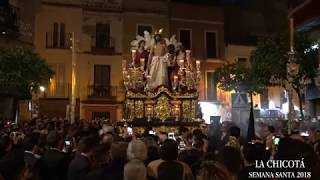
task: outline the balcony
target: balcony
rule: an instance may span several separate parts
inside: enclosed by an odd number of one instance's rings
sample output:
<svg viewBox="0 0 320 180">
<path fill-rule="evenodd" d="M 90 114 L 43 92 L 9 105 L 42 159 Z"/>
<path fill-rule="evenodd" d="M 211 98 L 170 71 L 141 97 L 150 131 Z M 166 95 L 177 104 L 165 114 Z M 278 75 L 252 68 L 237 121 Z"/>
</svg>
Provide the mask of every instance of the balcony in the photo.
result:
<svg viewBox="0 0 320 180">
<path fill-rule="evenodd" d="M 90 53 L 94 54 L 111 55 L 116 53 L 115 50 L 115 40 L 114 38 L 109 36 L 100 38 L 98 38 L 95 36 L 91 36 L 91 51 Z"/>
<path fill-rule="evenodd" d="M 72 44 L 71 40 L 72 34 L 70 33 L 62 33 L 46 32 L 46 48 L 63 49 L 70 49 L 70 48 Z"/>
<path fill-rule="evenodd" d="M 15 7 L 10 5 L 5 5 L 7 6 L 0 6 L 0 30 L 2 35 L 18 35 L 19 31 L 19 26 L 18 21 L 19 23 L 19 18 L 18 13 L 19 15 L 19 9 Z"/>
<path fill-rule="evenodd" d="M 113 10 L 118 11 L 122 9 L 122 0 L 84 0 L 83 5 L 86 8 L 99 10 Z"/>
<path fill-rule="evenodd" d="M 88 98 L 93 99 L 108 99 L 112 100 L 116 99 L 117 93 L 117 89 L 116 87 L 108 86 L 93 85 L 89 85 L 88 88 Z"/>
</svg>

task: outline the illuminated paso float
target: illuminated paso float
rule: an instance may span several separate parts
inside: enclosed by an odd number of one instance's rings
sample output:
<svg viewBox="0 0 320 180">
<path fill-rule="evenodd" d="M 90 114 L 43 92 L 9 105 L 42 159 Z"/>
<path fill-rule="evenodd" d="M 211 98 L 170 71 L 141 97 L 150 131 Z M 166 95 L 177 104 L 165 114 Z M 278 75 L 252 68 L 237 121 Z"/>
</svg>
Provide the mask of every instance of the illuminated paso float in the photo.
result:
<svg viewBox="0 0 320 180">
<path fill-rule="evenodd" d="M 161 34 L 162 30 L 159 30 L 152 35 L 145 30 L 144 37 L 137 35 L 136 40 L 131 42 L 132 47 L 131 58 L 122 61 L 122 69 L 123 83 L 126 91 L 123 112 L 123 121 L 127 124 L 134 127 L 162 127 L 175 128 L 183 126 L 193 127 L 198 126 L 201 122 L 201 114 L 198 102 L 199 93 L 198 88 L 200 80 L 200 61 L 194 60 L 191 56 L 191 50 L 184 51 L 181 43 L 176 40 L 175 36 L 169 38 L 162 38 Z"/>
</svg>

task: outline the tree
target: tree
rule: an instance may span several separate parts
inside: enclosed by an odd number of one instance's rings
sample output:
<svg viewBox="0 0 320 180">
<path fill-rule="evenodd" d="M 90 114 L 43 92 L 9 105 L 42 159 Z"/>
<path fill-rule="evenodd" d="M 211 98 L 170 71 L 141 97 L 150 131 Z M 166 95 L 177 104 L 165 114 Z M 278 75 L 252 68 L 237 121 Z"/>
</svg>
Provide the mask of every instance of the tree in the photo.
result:
<svg viewBox="0 0 320 180">
<path fill-rule="evenodd" d="M 247 67 L 240 63 L 231 63 L 227 64 L 226 64 L 221 67 L 217 69 L 217 81 L 219 85 L 219 88 L 225 91 L 230 91 L 234 90 L 238 93 L 240 92 L 249 93 L 251 102 L 250 105 L 250 115 L 248 127 L 248 132 L 247 137 L 248 141 L 255 137 L 254 119 L 254 115 L 253 111 L 254 107 L 253 102 L 253 95 L 256 94 L 263 92 L 263 91 L 266 87 L 265 85 L 260 83 L 259 78 L 255 76 L 251 73 L 250 68 Z"/>
<path fill-rule="evenodd" d="M 4 49 L 0 49 L 0 96 L 5 97 L 12 98 L 13 102 L 13 116 L 16 112 L 17 105 L 19 100 L 27 99 L 31 99 L 32 95 L 32 92 L 36 92 L 41 84 L 46 84 L 50 78 L 53 74 L 53 72 L 43 58 L 42 58 L 37 54 L 30 49 L 24 48 L 8 48 Z"/>
<path fill-rule="evenodd" d="M 262 83 L 265 86 L 284 86 L 285 82 L 288 82 L 287 74 L 288 52 L 290 50 L 289 43 L 289 36 L 285 33 L 278 34 L 268 37 L 260 38 L 258 42 L 256 50 L 252 52 L 251 59 L 251 64 L 252 68 L 251 71 L 254 77 L 255 75 L 261 84 Z M 311 48 L 313 42 L 306 34 L 296 33 L 294 39 L 294 46 L 296 61 L 296 63 L 300 65 L 299 68 L 299 73 L 294 77 L 292 82 L 290 82 L 292 87 L 297 94 L 299 99 L 299 102 L 301 118 L 304 118 L 303 110 L 302 105 L 302 99 L 301 90 L 304 89 L 308 81 L 313 79 L 316 75 L 317 70 L 317 66 L 316 51 Z"/>
</svg>

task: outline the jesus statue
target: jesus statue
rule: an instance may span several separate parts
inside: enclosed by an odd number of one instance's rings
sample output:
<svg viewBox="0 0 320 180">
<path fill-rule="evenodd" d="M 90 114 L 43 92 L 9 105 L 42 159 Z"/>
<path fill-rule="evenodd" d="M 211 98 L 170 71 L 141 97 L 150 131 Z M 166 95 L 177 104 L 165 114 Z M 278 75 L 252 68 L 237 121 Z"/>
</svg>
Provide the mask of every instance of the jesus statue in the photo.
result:
<svg viewBox="0 0 320 180">
<path fill-rule="evenodd" d="M 167 51 L 167 47 L 160 34 L 155 34 L 154 36 L 154 40 L 155 44 L 151 47 L 148 62 L 148 66 L 149 74 L 151 77 L 150 82 L 151 88 L 156 88 L 159 86 L 163 85 L 167 86 L 168 84 L 168 60 L 166 55 Z"/>
</svg>

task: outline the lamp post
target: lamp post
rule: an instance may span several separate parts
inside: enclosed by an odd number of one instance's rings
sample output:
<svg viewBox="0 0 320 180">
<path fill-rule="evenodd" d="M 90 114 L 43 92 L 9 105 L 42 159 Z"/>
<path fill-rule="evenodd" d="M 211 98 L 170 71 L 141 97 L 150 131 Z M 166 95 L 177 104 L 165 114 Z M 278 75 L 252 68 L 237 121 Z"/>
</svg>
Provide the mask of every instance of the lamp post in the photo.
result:
<svg viewBox="0 0 320 180">
<path fill-rule="evenodd" d="M 287 72 L 288 86 L 287 84 L 288 96 L 289 111 L 288 116 L 288 134 L 291 134 L 292 130 L 292 124 L 294 120 L 295 115 L 294 111 L 293 98 L 293 91 L 292 84 L 294 80 L 294 78 L 299 72 L 299 64 L 296 63 L 295 53 L 294 48 L 294 22 L 293 18 L 289 16 L 289 20 L 290 38 L 290 50 L 288 53 L 288 55 Z"/>
<path fill-rule="evenodd" d="M 76 101 L 76 96 L 77 78 L 77 70 L 76 72 L 77 66 L 77 61 L 76 56 L 77 50 L 75 37 L 75 33 L 73 31 L 72 36 L 72 40 L 71 38 L 72 44 L 72 48 L 71 46 L 72 54 L 72 64 L 71 81 L 71 98 L 70 117 L 70 121 L 72 125 L 75 121 L 75 117 Z"/>
</svg>

